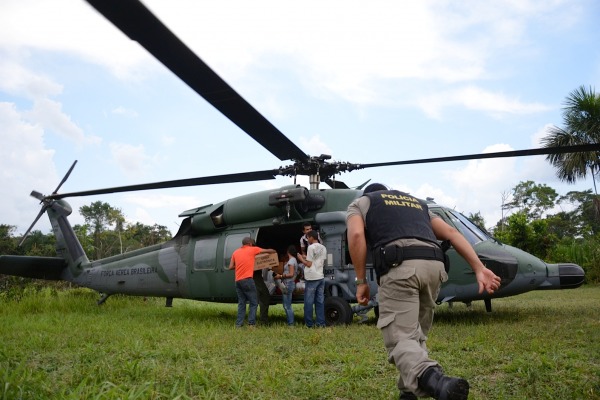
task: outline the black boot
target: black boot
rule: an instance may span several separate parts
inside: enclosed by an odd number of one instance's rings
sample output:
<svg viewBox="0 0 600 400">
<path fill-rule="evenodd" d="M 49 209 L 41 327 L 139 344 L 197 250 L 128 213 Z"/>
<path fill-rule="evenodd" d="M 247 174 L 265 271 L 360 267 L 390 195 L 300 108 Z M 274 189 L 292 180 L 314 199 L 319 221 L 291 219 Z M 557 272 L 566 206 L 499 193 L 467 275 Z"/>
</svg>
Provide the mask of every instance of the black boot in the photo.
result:
<svg viewBox="0 0 600 400">
<path fill-rule="evenodd" d="M 411 392 L 407 392 L 403 391 L 400 393 L 399 400 L 418 400 L 417 396 L 413 393 Z"/>
<path fill-rule="evenodd" d="M 469 386 L 467 381 L 461 378 L 451 377 L 445 376 L 442 371 L 441 368 L 436 366 L 427 368 L 419 378 L 419 388 L 435 399 L 440 400 L 468 400 Z"/>
</svg>

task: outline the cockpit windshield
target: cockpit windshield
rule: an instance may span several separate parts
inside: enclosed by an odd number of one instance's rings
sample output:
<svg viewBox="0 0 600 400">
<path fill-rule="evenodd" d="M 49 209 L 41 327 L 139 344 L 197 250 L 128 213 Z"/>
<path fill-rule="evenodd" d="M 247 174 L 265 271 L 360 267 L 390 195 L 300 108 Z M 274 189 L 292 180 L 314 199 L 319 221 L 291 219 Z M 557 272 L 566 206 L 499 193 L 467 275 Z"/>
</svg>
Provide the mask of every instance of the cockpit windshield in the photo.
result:
<svg viewBox="0 0 600 400">
<path fill-rule="evenodd" d="M 490 236 L 480 228 L 463 215 L 453 210 L 445 209 L 446 217 L 451 220 L 451 224 L 455 226 L 472 245 L 474 245 L 482 241 L 490 239 Z M 432 210 L 433 212 L 441 216 L 445 219 L 443 215 L 440 215 L 442 212 L 442 210 Z"/>
</svg>

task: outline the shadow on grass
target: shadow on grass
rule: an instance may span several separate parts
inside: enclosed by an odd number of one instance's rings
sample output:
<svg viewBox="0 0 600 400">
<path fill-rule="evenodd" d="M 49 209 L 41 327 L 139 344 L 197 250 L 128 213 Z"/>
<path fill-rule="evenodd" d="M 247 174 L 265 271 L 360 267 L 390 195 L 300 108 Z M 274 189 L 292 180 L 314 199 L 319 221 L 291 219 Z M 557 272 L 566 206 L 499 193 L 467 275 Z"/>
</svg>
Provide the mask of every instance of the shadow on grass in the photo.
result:
<svg viewBox="0 0 600 400">
<path fill-rule="evenodd" d="M 506 307 L 488 312 L 483 309 L 468 309 L 464 306 L 461 310 L 456 305 L 452 308 L 438 306 L 435 311 L 434 322 L 437 325 L 484 325 L 492 323 L 503 323 L 514 324 L 552 314 L 552 318 L 557 318 L 562 314 L 564 318 L 568 318 L 572 312 L 568 310 L 557 310 L 553 308 L 534 307 L 524 308 L 511 308 L 507 309 Z M 376 326 L 377 322 L 377 318 L 373 315 L 369 315 L 369 319 L 360 325 Z M 353 324 L 358 324 L 357 319 L 355 319 Z"/>
<path fill-rule="evenodd" d="M 450 310 L 446 309 L 444 310 L 436 311 L 434 319 L 436 324 L 445 325 L 463 324 L 476 325 L 488 324 L 491 322 L 507 322 L 516 323 L 528 319 L 532 313 L 528 311 L 518 310 L 505 310 L 488 312 L 479 310 Z"/>
<path fill-rule="evenodd" d="M 175 320 L 185 319 L 193 322 L 220 325 L 234 324 L 237 316 L 237 304 L 229 304 L 205 302 L 196 302 L 188 300 L 182 300 L 178 302 L 176 298 L 172 307 L 167 308 L 163 306 L 164 310 L 158 318 L 171 318 Z M 277 304 L 269 306 L 269 314 L 267 326 L 287 326 L 287 320 L 281 304 Z M 303 313 L 299 310 L 295 310 L 295 325 L 299 326 L 303 325 Z M 260 307 L 257 311 L 257 326 L 266 326 L 260 320 Z M 247 309 L 244 323 L 247 324 L 248 312 L 248 306 Z"/>
</svg>

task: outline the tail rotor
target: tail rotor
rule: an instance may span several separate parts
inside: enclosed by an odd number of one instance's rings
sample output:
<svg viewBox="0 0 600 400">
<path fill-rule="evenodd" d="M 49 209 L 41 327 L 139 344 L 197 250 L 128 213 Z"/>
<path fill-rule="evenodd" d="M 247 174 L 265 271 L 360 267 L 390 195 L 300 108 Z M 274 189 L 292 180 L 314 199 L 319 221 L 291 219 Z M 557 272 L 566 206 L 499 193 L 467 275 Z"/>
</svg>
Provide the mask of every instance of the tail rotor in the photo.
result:
<svg viewBox="0 0 600 400">
<path fill-rule="evenodd" d="M 20 247 L 24 242 L 35 225 L 48 208 L 52 206 L 55 200 L 49 199 L 41 193 L 34 190 L 30 195 L 35 198 L 39 200 L 42 205 L 42 207 L 38 214 L 32 223 L 23 236 L 19 244 Z M 76 159 L 70 168 L 52 194 L 56 194 L 60 188 L 65 182 L 68 178 L 73 170 L 77 162 Z"/>
</svg>

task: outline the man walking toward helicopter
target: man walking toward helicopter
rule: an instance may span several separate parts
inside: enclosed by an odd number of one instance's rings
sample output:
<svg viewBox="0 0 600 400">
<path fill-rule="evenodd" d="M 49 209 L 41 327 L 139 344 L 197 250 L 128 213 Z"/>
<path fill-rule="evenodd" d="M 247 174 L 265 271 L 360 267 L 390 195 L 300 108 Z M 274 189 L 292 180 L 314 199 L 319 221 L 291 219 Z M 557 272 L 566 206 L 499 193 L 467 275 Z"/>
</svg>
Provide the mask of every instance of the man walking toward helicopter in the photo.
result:
<svg viewBox="0 0 600 400">
<path fill-rule="evenodd" d="M 435 302 L 442 283 L 448 279 L 445 267 L 445 256 L 436 240 L 449 240 L 459 254 L 468 262 L 475 273 L 480 293 L 484 290 L 491 294 L 500 286 L 500 278 L 482 264 L 472 247 L 458 231 L 430 212 L 426 203 L 406 193 L 387 189 L 383 184 L 372 184 L 365 188 L 363 195 L 349 205 L 347 215 L 347 231 L 349 250 L 356 275 L 356 299 L 361 304 L 366 305 L 371 297 L 365 269 L 368 247 L 371 251 L 379 285 L 378 293 L 379 317 L 377 325 L 381 330 L 388 355 L 389 362 L 395 364 L 399 372 L 398 387 L 400 391 L 400 399 L 415 399 L 419 396 L 427 396 L 444 400 L 467 400 L 469 391 L 469 384 L 465 379 L 446 376 L 438 362 L 429 358 L 426 346 L 427 335 L 432 325 Z"/>
</svg>

